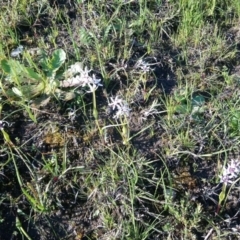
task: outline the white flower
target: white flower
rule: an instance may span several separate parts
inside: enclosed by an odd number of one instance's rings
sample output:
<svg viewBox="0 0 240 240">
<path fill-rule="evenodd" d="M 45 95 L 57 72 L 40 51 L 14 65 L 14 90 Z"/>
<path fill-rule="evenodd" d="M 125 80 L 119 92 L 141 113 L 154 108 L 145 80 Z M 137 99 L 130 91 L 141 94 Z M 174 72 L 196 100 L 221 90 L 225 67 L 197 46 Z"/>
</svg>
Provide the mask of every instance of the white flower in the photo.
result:
<svg viewBox="0 0 240 240">
<path fill-rule="evenodd" d="M 96 91 L 96 89 L 100 86 L 104 86 L 100 83 L 101 81 L 101 79 L 97 79 L 93 73 L 93 77 L 88 79 L 88 80 L 89 81 L 84 83 L 87 84 L 90 89 L 91 90 L 86 92 L 90 93 L 88 92 L 92 92 Z"/>
<path fill-rule="evenodd" d="M 236 160 L 234 160 L 232 159 L 230 163 L 227 168 L 225 166 L 223 169 L 222 174 L 218 177 L 220 177 L 220 182 L 225 183 L 225 184 L 232 183 L 238 176 L 240 172 L 240 161 Z"/>
<path fill-rule="evenodd" d="M 122 105 L 121 108 L 119 108 L 116 114 L 113 118 L 117 118 L 117 119 L 123 116 L 128 117 L 129 117 L 131 109 L 128 107 L 127 103 L 124 104 L 126 105 Z"/>
<path fill-rule="evenodd" d="M 151 69 L 149 66 L 149 64 L 145 62 L 141 59 L 140 60 L 139 59 L 135 65 L 135 68 L 139 68 L 145 72 L 145 73 L 150 71 Z"/>
<path fill-rule="evenodd" d="M 115 99 L 112 97 L 110 97 L 111 103 L 107 104 L 111 107 L 112 107 L 113 110 L 115 110 L 115 108 L 121 108 L 122 103 L 123 105 L 123 100 L 120 98 L 118 97 L 120 96 L 116 96 Z"/>
<path fill-rule="evenodd" d="M 60 86 L 63 87 L 78 87 L 76 86 L 84 87 L 88 86 L 90 90 L 86 92 L 94 92 L 100 86 L 104 86 L 100 83 L 101 81 L 101 79 L 97 79 L 95 75 L 93 73 L 93 76 L 89 76 L 90 71 L 86 66 L 83 70 L 82 63 L 77 62 L 77 63 L 74 64 L 70 66 L 70 67 L 66 72 L 65 77 L 68 76 L 72 76 L 70 77 L 60 83 Z"/>
<path fill-rule="evenodd" d="M 81 74 L 79 75 L 75 76 L 79 78 L 79 85 L 83 87 L 84 87 L 90 83 L 93 82 L 92 78 L 93 77 L 89 76 L 90 69 L 89 71 L 87 67 L 85 67 L 84 71 L 82 68 L 81 71 L 79 73 Z"/>
<path fill-rule="evenodd" d="M 115 99 L 111 97 L 110 96 L 111 103 L 110 101 L 109 106 L 114 110 L 116 109 L 117 110 L 116 113 L 113 118 L 116 119 L 118 119 L 124 116 L 127 117 L 131 114 L 130 113 L 131 109 L 128 106 L 127 102 L 117 96 L 116 95 Z"/>
</svg>

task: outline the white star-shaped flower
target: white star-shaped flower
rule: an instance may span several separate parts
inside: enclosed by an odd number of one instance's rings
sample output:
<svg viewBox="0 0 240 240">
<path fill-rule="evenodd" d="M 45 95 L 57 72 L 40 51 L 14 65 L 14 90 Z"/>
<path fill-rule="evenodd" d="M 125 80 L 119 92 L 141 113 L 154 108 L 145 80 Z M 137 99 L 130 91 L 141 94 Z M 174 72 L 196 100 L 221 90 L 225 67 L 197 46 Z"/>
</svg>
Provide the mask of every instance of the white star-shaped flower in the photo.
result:
<svg viewBox="0 0 240 240">
<path fill-rule="evenodd" d="M 227 167 L 224 167 L 222 173 L 219 177 L 220 177 L 220 182 L 225 183 L 225 184 L 232 183 L 238 176 L 240 172 L 240 162 L 238 160 L 234 160 L 232 158 L 230 163 L 229 163 Z"/>
<path fill-rule="evenodd" d="M 115 99 L 112 97 L 110 97 L 111 102 L 108 104 L 111 108 L 112 106 L 113 111 L 114 110 L 117 108 L 121 108 L 121 106 L 123 105 L 123 101 L 120 97 L 119 99 L 119 96 L 116 96 Z"/>
<path fill-rule="evenodd" d="M 90 91 L 87 91 L 88 93 L 96 91 L 96 89 L 100 86 L 104 86 L 100 83 L 101 81 L 101 79 L 97 79 L 95 75 L 93 73 L 93 77 L 92 77 L 85 82 L 84 84 L 87 84 L 90 89 Z"/>
<path fill-rule="evenodd" d="M 115 99 L 111 97 L 110 96 L 111 103 L 110 101 L 109 106 L 114 110 L 116 109 L 117 110 L 115 116 L 112 118 L 116 119 L 120 118 L 123 116 L 124 116 L 128 117 L 130 113 L 131 109 L 129 108 L 127 103 L 122 99 L 118 96 L 116 96 Z"/>
</svg>

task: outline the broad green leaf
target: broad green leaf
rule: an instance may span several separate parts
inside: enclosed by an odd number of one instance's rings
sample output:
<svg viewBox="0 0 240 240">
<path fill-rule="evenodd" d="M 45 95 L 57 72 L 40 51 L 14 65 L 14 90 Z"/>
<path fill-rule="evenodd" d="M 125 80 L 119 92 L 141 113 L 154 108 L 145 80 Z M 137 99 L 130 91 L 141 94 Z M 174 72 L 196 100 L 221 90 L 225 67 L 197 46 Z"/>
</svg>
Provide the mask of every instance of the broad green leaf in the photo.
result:
<svg viewBox="0 0 240 240">
<path fill-rule="evenodd" d="M 58 49 L 53 52 L 53 56 L 50 62 L 51 67 L 51 71 L 54 72 L 56 72 L 62 65 L 65 62 L 66 58 L 66 54 L 64 50 L 62 49 Z"/>
<path fill-rule="evenodd" d="M 231 135 L 239 135 L 240 127 L 240 112 L 238 111 L 235 112 L 231 115 L 233 116 L 230 116 L 228 123 L 228 125 L 230 129 Z"/>
<path fill-rule="evenodd" d="M 34 79 L 39 81 L 42 80 L 41 76 L 32 69 L 30 68 L 26 68 L 26 70 L 28 74 L 31 79 Z"/>
<path fill-rule="evenodd" d="M 9 63 L 6 59 L 3 59 L 1 62 L 1 66 L 4 72 L 8 74 L 12 73 L 11 72 L 11 67 Z"/>
<path fill-rule="evenodd" d="M 205 104 L 205 98 L 201 95 L 197 95 L 193 97 L 192 100 L 192 105 L 195 106 L 201 106 Z"/>
<path fill-rule="evenodd" d="M 239 125 L 240 121 L 239 122 L 240 119 L 234 116 L 231 118 L 230 119 L 230 125 L 233 129 L 237 130 Z"/>
<path fill-rule="evenodd" d="M 39 63 L 41 67 L 44 72 L 48 72 L 50 68 L 49 65 L 47 57 L 42 58 L 39 62 Z"/>
</svg>

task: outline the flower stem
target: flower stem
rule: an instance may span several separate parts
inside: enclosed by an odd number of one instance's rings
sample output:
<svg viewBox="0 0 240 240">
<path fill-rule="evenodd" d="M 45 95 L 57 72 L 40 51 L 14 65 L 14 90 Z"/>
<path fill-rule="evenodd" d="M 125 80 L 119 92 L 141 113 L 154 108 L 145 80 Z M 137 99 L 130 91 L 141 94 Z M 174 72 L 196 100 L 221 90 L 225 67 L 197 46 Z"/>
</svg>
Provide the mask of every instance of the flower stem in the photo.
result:
<svg viewBox="0 0 240 240">
<path fill-rule="evenodd" d="M 123 126 L 122 127 L 122 132 L 123 144 L 126 145 L 129 143 L 129 130 L 128 121 L 126 117 L 125 117 L 123 121 L 122 122 Z"/>
<path fill-rule="evenodd" d="M 98 118 L 98 113 L 96 105 L 96 98 L 95 91 L 92 92 L 93 96 L 93 116 L 95 119 L 96 121 Z"/>
<path fill-rule="evenodd" d="M 92 92 L 93 96 L 93 116 L 94 118 L 100 134 L 101 136 L 103 132 L 99 125 L 98 118 L 98 113 L 96 103 L 96 98 L 95 91 Z"/>
<path fill-rule="evenodd" d="M 223 183 L 222 190 L 220 194 L 219 195 L 219 199 L 218 206 L 221 207 L 222 203 L 225 198 L 226 194 L 226 188 L 227 184 L 225 183 Z"/>
</svg>

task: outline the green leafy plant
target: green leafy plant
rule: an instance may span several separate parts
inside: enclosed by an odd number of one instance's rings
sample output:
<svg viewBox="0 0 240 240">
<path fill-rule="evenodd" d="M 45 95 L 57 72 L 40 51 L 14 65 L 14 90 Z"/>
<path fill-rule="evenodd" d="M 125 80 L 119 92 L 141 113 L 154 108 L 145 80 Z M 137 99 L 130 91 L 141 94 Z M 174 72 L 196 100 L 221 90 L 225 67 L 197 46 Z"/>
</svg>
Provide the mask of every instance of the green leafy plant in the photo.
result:
<svg viewBox="0 0 240 240">
<path fill-rule="evenodd" d="M 1 83 L 2 92 L 7 98 L 14 99 L 20 99 L 24 101 L 28 101 L 33 98 L 44 93 L 47 94 L 54 94 L 59 86 L 59 82 L 57 79 L 57 72 L 66 60 L 66 54 L 63 49 L 58 49 L 53 52 L 52 58 L 43 57 L 40 62 L 41 71 L 37 68 L 38 72 L 28 67 L 26 67 L 18 61 L 12 59 L 8 60 L 4 59 L 1 62 L 1 66 L 5 74 L 7 75 L 4 82 L 5 86 Z M 15 85 L 9 90 L 11 84 Z"/>
<path fill-rule="evenodd" d="M 180 98 L 180 102 L 176 107 L 176 112 L 180 114 L 191 114 L 191 117 L 195 120 L 201 120 L 201 116 L 204 111 L 205 107 L 204 108 L 205 102 L 205 98 L 200 94 L 193 94 L 191 98 L 190 99 L 185 97 L 186 96 L 179 97 L 181 96 L 177 97 Z"/>
<path fill-rule="evenodd" d="M 228 121 L 228 124 L 230 132 L 232 136 L 236 136 L 239 135 L 240 129 L 240 111 L 236 110 L 237 111 L 232 111 L 232 112 Z"/>
</svg>

